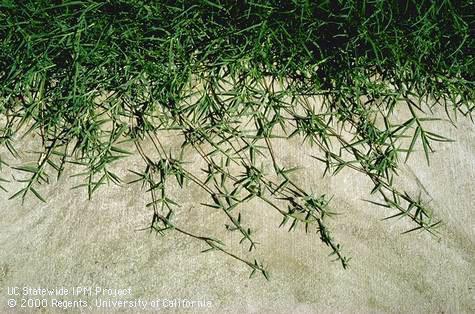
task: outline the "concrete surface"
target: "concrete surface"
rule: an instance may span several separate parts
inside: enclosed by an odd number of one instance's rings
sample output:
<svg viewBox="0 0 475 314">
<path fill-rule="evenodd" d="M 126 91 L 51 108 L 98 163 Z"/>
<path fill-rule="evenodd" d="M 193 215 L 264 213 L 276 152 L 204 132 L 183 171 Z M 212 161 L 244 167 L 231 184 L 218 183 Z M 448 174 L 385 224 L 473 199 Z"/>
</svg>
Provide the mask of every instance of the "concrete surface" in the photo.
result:
<svg viewBox="0 0 475 314">
<path fill-rule="evenodd" d="M 420 191 L 429 198 L 437 216 L 444 221 L 439 240 L 425 233 L 400 234 L 414 225 L 405 220 L 380 221 L 394 212 L 366 203 L 371 185 L 366 179 L 350 171 L 344 171 L 337 176 L 321 179 L 322 168 L 307 155 L 311 148 L 302 148 L 297 142 L 277 145 L 279 160 L 284 163 L 303 165 L 302 173 L 311 174 L 299 177 L 302 184 L 320 194 L 334 195 L 333 206 L 342 214 L 331 221 L 334 235 L 343 246 L 344 252 L 352 258 L 349 269 L 345 270 L 327 256 L 330 252 L 320 241 L 317 234 L 307 234 L 301 229 L 290 233 L 277 227 L 281 220 L 275 211 L 259 202 L 252 201 L 243 211 L 243 220 L 256 230 L 256 239 L 261 243 L 256 255 L 270 269 L 271 279 L 268 283 L 260 275 L 248 280 L 249 268 L 219 253 L 199 253 L 205 247 L 197 241 L 173 232 L 164 237 L 137 230 L 147 225 L 151 217 L 151 210 L 145 207 L 149 197 L 136 185 L 102 187 L 91 201 L 87 200 L 85 191 L 69 189 L 82 181 L 67 176 L 75 172 L 72 168 L 56 183 L 42 187 L 41 192 L 49 201 L 45 204 L 30 195 L 22 207 L 20 200 L 7 200 L 21 185 L 17 183 L 7 185 L 11 193 L 0 193 L 0 312 L 60 312 L 59 303 L 53 300 L 82 300 L 89 303 L 89 308 L 73 308 L 71 312 L 139 312 L 136 308 L 95 307 L 96 300 L 147 300 L 147 311 L 214 313 L 358 313 L 362 312 L 445 313 L 475 313 L 475 235 L 474 231 L 475 177 L 475 139 L 474 124 L 460 118 L 458 130 L 445 124 L 441 132 L 455 139 L 455 143 L 437 145 L 430 169 L 426 164 L 422 152 L 416 153 L 407 165 L 401 165 L 401 184 L 410 192 L 416 194 Z M 203 234 L 211 233 L 231 244 L 236 242 L 236 236 L 225 231 L 222 214 L 199 205 L 208 200 L 191 186 L 175 194 L 183 204 L 176 221 L 180 225 Z M 69 296 L 37 296 L 11 295 L 14 287 L 67 288 Z M 177 307 L 164 309 L 163 300 L 203 300 L 211 303 L 211 307 L 201 308 Z M 126 169 L 139 169 L 139 159 L 133 156 L 114 170 L 127 180 L 133 179 Z M 130 296 L 95 296 L 95 287 L 117 289 L 130 289 Z M 41 309 L 21 308 L 22 299 L 47 299 L 48 305 Z M 94 293 L 76 296 L 71 295 L 73 287 L 92 287 Z M 234 252 L 245 255 L 245 248 L 233 245 Z M 27 153 L 22 160 L 12 161 L 16 165 L 30 159 Z M 30 148 L 31 142 L 21 143 L 20 150 Z M 12 298 L 17 302 L 15 307 L 9 307 Z M 190 161 L 197 160 L 197 156 L 189 155 Z M 151 308 L 152 301 L 161 308 Z"/>
</svg>

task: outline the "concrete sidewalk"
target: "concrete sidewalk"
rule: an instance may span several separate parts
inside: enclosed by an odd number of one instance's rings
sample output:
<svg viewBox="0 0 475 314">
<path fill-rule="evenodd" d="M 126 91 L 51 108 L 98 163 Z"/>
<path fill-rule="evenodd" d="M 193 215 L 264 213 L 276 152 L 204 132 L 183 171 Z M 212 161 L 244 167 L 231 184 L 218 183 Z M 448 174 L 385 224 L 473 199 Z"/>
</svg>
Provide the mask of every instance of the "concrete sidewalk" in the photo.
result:
<svg viewBox="0 0 475 314">
<path fill-rule="evenodd" d="M 10 193 L 0 193 L 0 312 L 16 311 L 31 312 L 31 308 L 21 308 L 22 299 L 47 299 L 48 305 L 38 312 L 60 312 L 62 307 L 69 307 L 76 312 L 88 310 L 95 312 L 138 312 L 142 303 L 146 309 L 180 313 L 193 312 L 228 313 L 325 313 L 346 312 L 475 313 L 475 217 L 475 127 L 469 120 L 460 119 L 457 130 L 446 124 L 440 132 L 457 141 L 435 146 L 431 168 L 427 166 L 422 152 L 415 153 L 406 166 L 401 163 L 401 185 L 414 194 L 420 193 L 430 201 L 436 216 L 444 221 L 440 240 L 426 233 L 400 234 L 414 225 L 405 220 L 380 220 L 395 213 L 365 202 L 372 186 L 367 179 L 349 170 L 322 180 L 322 169 L 297 142 L 283 144 L 276 148 L 283 163 L 305 166 L 301 172 L 312 175 L 301 179 L 303 185 L 320 194 L 334 195 L 332 205 L 340 214 L 331 223 L 334 236 L 343 246 L 344 253 L 352 257 L 349 270 L 345 270 L 328 257 L 329 249 L 322 244 L 317 234 L 305 234 L 302 228 L 292 232 L 277 228 L 282 219 L 269 207 L 253 201 L 243 211 L 243 220 L 250 223 L 259 242 L 257 256 L 270 269 L 271 279 L 269 283 L 260 276 L 248 280 L 249 268 L 219 253 L 198 253 L 205 248 L 201 243 L 174 232 L 164 237 L 137 230 L 148 225 L 152 211 L 145 207 L 149 196 L 136 185 L 102 187 L 90 202 L 84 190 L 70 190 L 72 186 L 81 183 L 80 179 L 67 177 L 74 172 L 70 169 L 59 182 L 43 187 L 41 193 L 49 200 L 46 204 L 29 196 L 24 205 L 18 200 L 7 200 L 22 185 L 18 183 L 7 184 Z M 236 243 L 237 235 L 230 234 L 224 229 L 222 215 L 198 204 L 208 200 L 191 186 L 176 193 L 183 205 L 176 223 L 204 234 L 213 234 L 231 244 Z M 65 297 L 54 291 L 53 296 L 31 295 L 9 296 L 13 288 L 68 288 L 69 294 Z M 137 169 L 141 160 L 133 156 L 114 170 L 127 180 L 132 178 L 126 169 Z M 235 245 L 234 250 L 245 255 L 246 248 Z M 129 290 L 130 294 L 118 296 L 117 290 Z M 130 303 L 118 305 L 119 300 L 136 302 L 134 307 Z M 89 307 L 79 308 L 79 300 L 86 302 Z M 7 302 L 15 299 L 16 307 L 10 308 Z M 116 291 L 96 294 L 96 288 L 106 291 Z M 31 143 L 21 143 L 26 150 Z"/>
</svg>

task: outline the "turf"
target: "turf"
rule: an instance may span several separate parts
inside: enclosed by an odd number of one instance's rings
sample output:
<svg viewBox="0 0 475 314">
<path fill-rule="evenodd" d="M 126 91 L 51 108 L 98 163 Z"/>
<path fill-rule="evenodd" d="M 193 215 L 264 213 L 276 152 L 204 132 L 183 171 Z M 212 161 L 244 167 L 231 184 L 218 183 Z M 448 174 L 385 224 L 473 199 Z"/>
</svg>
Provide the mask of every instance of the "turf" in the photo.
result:
<svg viewBox="0 0 475 314">
<path fill-rule="evenodd" d="M 55 176 L 59 178 L 68 164 L 74 163 L 84 168 L 84 187 L 90 198 L 105 183 L 124 183 L 110 168 L 111 163 L 119 162 L 131 154 L 140 154 L 144 164 L 142 170 L 132 170 L 147 190 L 153 214 L 150 229 L 161 233 L 174 230 L 205 242 L 209 249 L 220 251 L 247 264 L 253 273 L 260 272 L 267 278 L 268 272 L 258 260 L 248 260 L 231 253 L 220 239 L 192 233 L 175 224 L 173 216 L 178 202 L 169 196 L 167 188 L 172 180 L 185 189 L 187 181 L 199 187 L 210 199 L 208 205 L 223 212 L 228 230 L 241 233 L 243 242 L 252 250 L 257 246 L 252 232 L 241 219 L 240 205 L 256 198 L 274 208 L 291 231 L 301 225 L 309 232 L 316 232 L 344 267 L 348 267 L 348 259 L 330 233 L 326 220 L 332 213 L 328 196 L 307 192 L 291 177 L 296 168 L 285 168 L 278 163 L 272 145 L 274 138 L 300 137 L 314 148 L 315 163 L 324 162 L 327 174 L 336 174 L 345 167 L 364 174 L 375 184 L 373 190 L 392 217 L 405 216 L 414 222 L 414 230 L 434 231 L 439 222 L 422 200 L 398 189 L 393 183 L 399 164 L 408 159 L 414 150 L 422 149 L 429 164 L 433 141 L 452 141 L 428 127 L 440 119 L 432 112 L 442 107 L 454 126 L 458 116 L 472 118 L 475 97 L 474 86 L 475 61 L 474 54 L 475 4 L 471 1 L 204 1 L 1 1 L 0 9 L 0 143 L 15 158 L 18 154 L 15 144 L 19 137 L 31 133 L 38 134 L 43 148 L 34 164 L 10 165 L 2 158 L 0 164 L 23 174 L 24 189 L 12 192 L 11 198 L 33 195 L 43 201 L 40 186 Z M 194 149 L 207 165 L 201 176 L 194 174 L 180 154 L 173 155 L 161 143 L 159 132 L 165 130 L 178 132 L 183 149 Z M 157 148 L 154 157 L 146 153 L 143 146 L 146 140 Z M 410 114 L 408 119 L 399 122 L 394 113 L 406 109 Z M 135 150 L 130 152 L 124 149 L 124 142 L 134 143 Z M 3 178 L 1 188 L 7 190 L 8 178 Z M 343 130 L 350 130 L 351 137 L 344 136 Z"/>
</svg>

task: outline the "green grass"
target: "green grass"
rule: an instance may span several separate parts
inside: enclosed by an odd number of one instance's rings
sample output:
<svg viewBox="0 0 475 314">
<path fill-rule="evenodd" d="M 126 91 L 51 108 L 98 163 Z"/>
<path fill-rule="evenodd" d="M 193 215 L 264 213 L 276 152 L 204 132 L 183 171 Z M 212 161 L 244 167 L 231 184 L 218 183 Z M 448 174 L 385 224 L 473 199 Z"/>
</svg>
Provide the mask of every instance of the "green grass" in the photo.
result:
<svg viewBox="0 0 475 314">
<path fill-rule="evenodd" d="M 132 154 L 141 154 L 144 169 L 133 171 L 148 192 L 153 213 L 150 229 L 162 233 L 174 230 L 202 241 L 212 250 L 220 251 L 247 264 L 253 273 L 260 272 L 267 278 L 267 271 L 260 262 L 235 255 L 217 238 L 192 233 L 174 223 L 174 216 L 178 202 L 169 195 L 170 185 L 177 184 L 185 189 L 189 181 L 209 197 L 209 203 L 203 205 L 222 211 L 228 230 L 241 233 L 243 244 L 253 251 L 256 246 L 253 233 L 239 215 L 242 204 L 256 198 L 275 210 L 282 218 L 282 225 L 292 230 L 302 225 L 307 232 L 316 232 L 344 268 L 349 263 L 329 229 L 326 218 L 333 214 L 328 196 L 306 192 L 293 178 L 294 168 L 287 169 L 278 163 L 272 145 L 276 138 L 299 137 L 313 147 L 315 162 L 326 165 L 325 174 L 336 174 L 345 167 L 364 174 L 375 184 L 372 192 L 380 196 L 377 204 L 388 208 L 389 217 L 404 217 L 413 221 L 415 230 L 433 231 L 439 223 L 422 199 L 415 199 L 392 183 L 398 167 L 415 150 L 422 149 L 429 164 L 433 142 L 451 140 L 429 129 L 439 118 L 433 112 L 442 107 L 454 126 L 459 115 L 471 118 L 475 107 L 474 76 L 475 70 L 474 51 L 475 5 L 473 1 L 217 1 L 3 1 L 0 6 L 0 143 L 14 157 L 18 156 L 15 144 L 19 137 L 31 133 L 38 134 L 43 148 L 34 164 L 13 166 L 0 159 L 0 164 L 24 175 L 22 190 L 11 192 L 11 198 L 33 195 L 43 201 L 40 186 L 55 176 L 59 178 L 69 163 L 83 166 L 84 188 L 90 198 L 104 183 L 124 183 L 109 167 Z M 161 141 L 160 131 L 178 132 L 183 149 L 193 149 L 207 165 L 199 176 L 180 154 L 171 154 Z M 144 142 L 153 143 L 156 150 L 153 156 L 144 152 Z M 407 120 L 399 121 L 394 113 L 401 110 L 411 113 Z M 132 143 L 136 150 L 129 152 L 124 149 L 125 142 Z M 3 177 L 0 188 L 7 190 L 9 180 Z M 352 139 L 342 135 L 342 130 L 350 130 Z"/>
</svg>

